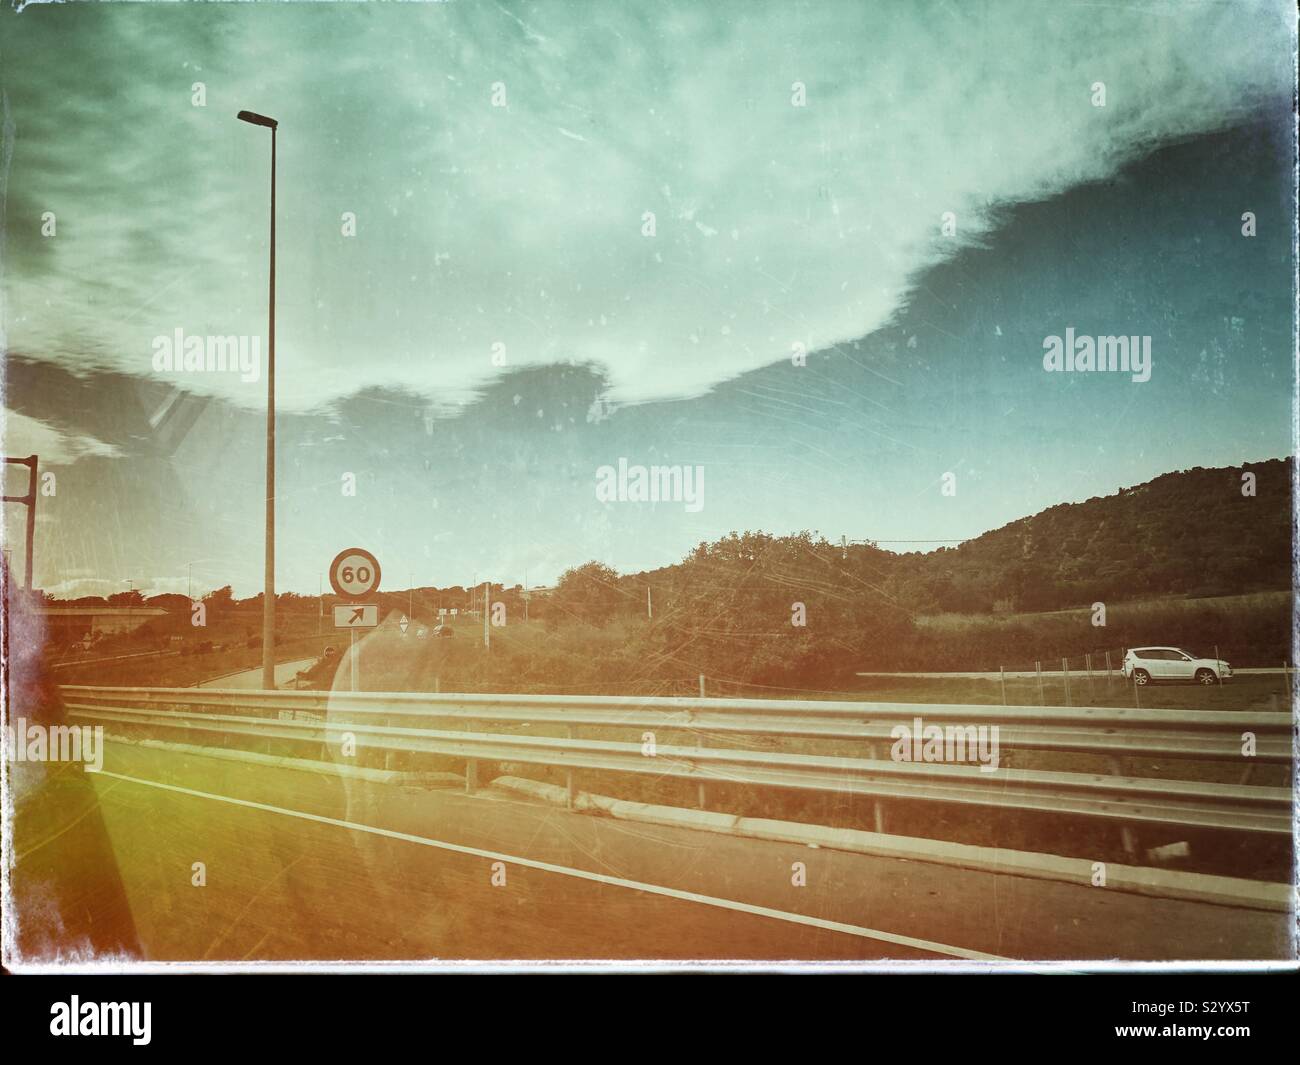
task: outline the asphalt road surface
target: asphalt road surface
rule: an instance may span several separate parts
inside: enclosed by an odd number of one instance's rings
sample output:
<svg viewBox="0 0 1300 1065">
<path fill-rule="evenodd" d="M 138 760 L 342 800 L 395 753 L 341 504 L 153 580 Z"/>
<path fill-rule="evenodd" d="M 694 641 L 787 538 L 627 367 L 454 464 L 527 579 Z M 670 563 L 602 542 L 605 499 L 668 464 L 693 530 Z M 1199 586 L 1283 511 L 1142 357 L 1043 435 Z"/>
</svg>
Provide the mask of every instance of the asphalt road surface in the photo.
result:
<svg viewBox="0 0 1300 1065">
<path fill-rule="evenodd" d="M 205 688 L 236 689 L 260 689 L 262 685 L 262 669 L 258 668 L 218 677 L 202 682 L 197 686 Z M 277 664 L 274 668 L 274 680 L 277 687 L 284 687 L 290 684 L 298 671 L 307 668 L 315 663 L 315 657 Z"/>
<path fill-rule="evenodd" d="M 1283 958 L 1288 950 L 1287 915 L 1131 895 L 1097 888 L 620 821 L 480 792 L 388 783 L 110 742 L 102 773 L 90 776 L 110 850 L 114 883 L 144 955 L 153 960 L 843 959 L 1126 959 Z M 18 850 L 55 869 L 77 833 L 51 831 L 48 839 Z M 796 863 L 803 863 L 807 886 L 795 886 Z M 85 905 L 109 908 L 109 899 L 88 898 Z M 196 863 L 202 863 L 204 886 L 195 886 Z M 68 809 L 69 823 L 86 812 Z"/>
</svg>

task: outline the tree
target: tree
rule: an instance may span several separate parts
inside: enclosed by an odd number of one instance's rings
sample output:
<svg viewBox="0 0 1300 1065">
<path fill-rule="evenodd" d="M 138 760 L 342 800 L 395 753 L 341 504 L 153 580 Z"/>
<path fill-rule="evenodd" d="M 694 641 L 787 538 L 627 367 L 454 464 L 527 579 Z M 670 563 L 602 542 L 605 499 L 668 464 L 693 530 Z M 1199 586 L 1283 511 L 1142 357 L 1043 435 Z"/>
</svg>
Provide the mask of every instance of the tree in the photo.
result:
<svg viewBox="0 0 1300 1065">
<path fill-rule="evenodd" d="M 234 605 L 232 586 L 228 585 L 211 591 L 202 599 L 208 614 L 214 614 L 231 609 Z"/>
<path fill-rule="evenodd" d="M 559 620 L 566 619 L 577 620 L 596 625 L 605 625 L 617 614 L 623 598 L 619 590 L 617 572 L 603 563 L 592 561 L 581 566 L 569 569 L 562 575 L 550 600 L 551 614 Z"/>
</svg>

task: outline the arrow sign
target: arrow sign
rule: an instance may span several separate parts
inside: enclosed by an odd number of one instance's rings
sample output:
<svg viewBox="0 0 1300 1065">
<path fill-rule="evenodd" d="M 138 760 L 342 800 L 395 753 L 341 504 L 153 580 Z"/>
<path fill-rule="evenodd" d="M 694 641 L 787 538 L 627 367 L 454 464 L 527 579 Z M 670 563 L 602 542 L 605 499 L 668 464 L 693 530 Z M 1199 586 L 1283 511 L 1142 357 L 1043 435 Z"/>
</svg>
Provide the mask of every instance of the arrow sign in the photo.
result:
<svg viewBox="0 0 1300 1065">
<path fill-rule="evenodd" d="M 334 606 L 334 622 L 336 628 L 352 628 L 375 627 L 378 623 L 378 607 L 374 604 Z"/>
</svg>

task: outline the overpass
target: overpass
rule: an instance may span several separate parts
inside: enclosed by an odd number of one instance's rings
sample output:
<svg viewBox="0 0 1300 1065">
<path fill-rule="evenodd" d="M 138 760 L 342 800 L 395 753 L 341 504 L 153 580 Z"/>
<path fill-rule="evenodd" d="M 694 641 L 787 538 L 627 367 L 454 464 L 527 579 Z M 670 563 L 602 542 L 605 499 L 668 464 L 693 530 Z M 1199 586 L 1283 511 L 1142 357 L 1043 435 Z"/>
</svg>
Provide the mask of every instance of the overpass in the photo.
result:
<svg viewBox="0 0 1300 1065">
<path fill-rule="evenodd" d="M 154 618 L 166 616 L 167 610 L 155 607 L 121 607 L 92 605 L 88 606 L 52 607 L 44 606 L 37 608 L 36 613 L 46 620 L 49 630 L 61 632 L 70 638 L 98 631 L 104 633 L 119 633 L 132 631 Z"/>
</svg>

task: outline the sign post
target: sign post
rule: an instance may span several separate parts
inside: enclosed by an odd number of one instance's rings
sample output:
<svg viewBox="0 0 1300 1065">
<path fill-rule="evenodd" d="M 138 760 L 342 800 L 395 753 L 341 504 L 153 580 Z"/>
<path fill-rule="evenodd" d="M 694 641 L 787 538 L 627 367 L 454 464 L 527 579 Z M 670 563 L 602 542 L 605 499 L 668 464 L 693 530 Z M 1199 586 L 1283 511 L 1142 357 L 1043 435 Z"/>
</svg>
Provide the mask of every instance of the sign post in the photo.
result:
<svg viewBox="0 0 1300 1065">
<path fill-rule="evenodd" d="M 335 627 L 349 629 L 350 691 L 358 691 L 358 664 L 355 632 L 359 628 L 372 628 L 378 625 L 378 604 L 359 604 L 355 601 L 377 591 L 381 574 L 379 563 L 373 554 L 361 548 L 349 548 L 339 553 L 330 564 L 329 575 L 331 586 L 337 595 L 350 601 L 347 605 L 336 605 L 334 609 Z"/>
</svg>

